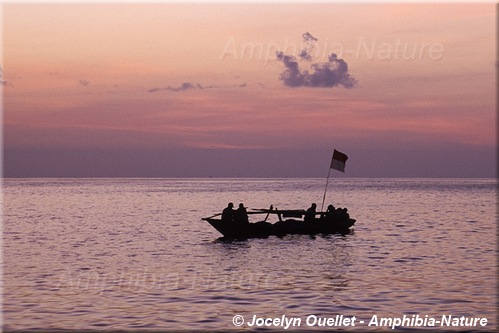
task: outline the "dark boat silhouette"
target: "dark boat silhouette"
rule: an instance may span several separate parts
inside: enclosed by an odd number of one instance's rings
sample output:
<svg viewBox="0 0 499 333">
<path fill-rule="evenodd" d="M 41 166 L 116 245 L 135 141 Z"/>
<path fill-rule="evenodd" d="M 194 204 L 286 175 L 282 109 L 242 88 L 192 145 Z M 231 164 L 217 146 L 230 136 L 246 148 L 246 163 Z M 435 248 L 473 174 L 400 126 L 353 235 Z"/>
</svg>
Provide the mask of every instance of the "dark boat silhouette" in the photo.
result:
<svg viewBox="0 0 499 333">
<path fill-rule="evenodd" d="M 218 217 L 222 214 L 216 214 L 206 218 L 201 219 L 206 221 L 218 231 L 226 238 L 242 239 L 253 238 L 262 238 L 270 236 L 282 236 L 290 234 L 316 235 L 317 234 L 331 234 L 336 233 L 343 234 L 347 234 L 351 232 L 351 228 L 354 224 L 356 220 L 352 219 L 347 216 L 337 216 L 333 218 L 328 217 L 326 212 L 316 212 L 317 217 L 312 221 L 305 221 L 302 219 L 297 219 L 305 215 L 305 210 L 288 210 L 266 209 L 257 209 L 247 214 L 267 214 L 265 220 L 251 223 L 239 223 L 235 221 L 224 221 Z M 280 219 L 274 223 L 267 222 L 269 215 L 275 215 Z"/>
<path fill-rule="evenodd" d="M 239 221 L 230 216 L 225 220 L 217 217 L 225 213 L 221 213 L 205 218 L 201 218 L 209 223 L 226 238 L 250 238 L 267 237 L 272 235 L 279 236 L 283 236 L 289 234 L 304 234 L 309 235 L 338 233 L 345 234 L 349 233 L 356 220 L 349 217 L 346 209 L 336 209 L 331 205 L 332 209 L 327 212 L 315 212 L 316 204 L 312 203 L 312 210 L 277 210 L 270 206 L 270 209 L 253 209 L 253 212 L 246 212 L 245 208 L 243 214 L 266 214 L 265 220 L 253 223 L 249 223 L 246 215 L 243 222 Z M 332 158 L 327 178 L 321 207 L 324 206 L 331 168 L 344 173 L 345 169 L 345 164 L 348 158 L 348 155 L 334 149 Z M 276 215 L 280 221 L 273 223 L 267 222 L 269 215 Z M 227 208 L 230 215 L 233 214 L 232 208 L 234 204 L 230 203 Z"/>
</svg>

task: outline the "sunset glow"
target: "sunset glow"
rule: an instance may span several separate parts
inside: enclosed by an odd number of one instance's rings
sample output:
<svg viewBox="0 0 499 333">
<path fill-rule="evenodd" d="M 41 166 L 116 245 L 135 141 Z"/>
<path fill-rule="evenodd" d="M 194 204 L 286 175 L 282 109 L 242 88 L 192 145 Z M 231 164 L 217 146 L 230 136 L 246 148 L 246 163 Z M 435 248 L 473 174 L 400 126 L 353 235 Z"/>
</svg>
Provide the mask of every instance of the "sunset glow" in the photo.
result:
<svg viewBox="0 0 499 333">
<path fill-rule="evenodd" d="M 53 175 L 49 169 L 57 161 L 37 163 L 45 151 L 127 151 L 133 161 L 135 152 L 149 152 L 148 156 L 168 152 L 190 152 L 195 163 L 217 164 L 208 157 L 201 158 L 198 151 L 215 151 L 218 160 L 231 161 L 233 151 L 290 151 L 288 164 L 307 151 L 324 152 L 324 160 L 314 162 L 311 173 L 301 173 L 302 167 L 284 172 L 281 176 L 322 176 L 316 170 L 325 170 L 333 147 L 359 155 L 352 176 L 422 176 L 412 169 L 395 173 L 369 173 L 376 155 L 361 155 L 366 151 L 390 151 L 393 158 L 405 158 L 410 151 L 457 152 L 480 160 L 479 172 L 469 174 L 466 161 L 461 170 L 448 176 L 494 176 L 496 133 L 495 33 L 496 7 L 492 4 L 385 4 L 381 5 L 297 4 L 166 4 L 8 4 L 3 6 L 3 121 L 6 176 Z M 348 65 L 348 75 L 357 82 L 351 86 L 329 83 L 320 71 L 307 86 L 291 86 L 281 79 L 287 65 L 277 57 L 276 51 L 295 58 L 301 72 L 311 74 L 315 64 L 326 64 L 332 52 Z M 205 173 L 187 169 L 184 173 L 168 168 L 168 161 L 162 161 L 163 172 L 149 174 L 146 169 L 115 174 L 138 176 L 274 176 L 279 170 L 265 168 L 266 160 L 258 172 L 226 174 L 207 169 Z M 110 176 L 97 167 L 92 173 L 73 170 L 59 175 Z M 423 176 L 445 175 L 449 165 L 436 164 L 437 173 Z M 299 59 L 304 49 L 311 60 Z M 31 168 L 19 165 L 31 160 Z"/>
</svg>

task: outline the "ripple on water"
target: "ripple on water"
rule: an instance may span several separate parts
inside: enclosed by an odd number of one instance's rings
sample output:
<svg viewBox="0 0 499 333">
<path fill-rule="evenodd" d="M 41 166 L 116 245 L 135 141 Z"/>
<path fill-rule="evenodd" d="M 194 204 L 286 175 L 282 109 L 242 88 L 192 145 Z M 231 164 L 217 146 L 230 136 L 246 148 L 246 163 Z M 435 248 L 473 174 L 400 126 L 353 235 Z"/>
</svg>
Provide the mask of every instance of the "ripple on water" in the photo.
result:
<svg viewBox="0 0 499 333">
<path fill-rule="evenodd" d="M 304 203 L 317 201 L 317 193 L 323 192 L 323 180 L 304 179 L 250 180 L 99 179 L 91 180 L 70 179 L 66 180 L 7 180 L 4 190 L 4 242 L 3 301 L 4 329 L 9 330 L 51 329 L 112 330 L 223 330 L 233 328 L 231 322 L 233 315 L 289 316 L 304 317 L 309 314 L 329 316 L 337 314 L 363 316 L 412 314 L 486 316 L 491 325 L 496 325 L 496 238 L 495 231 L 496 181 L 478 180 L 368 180 L 338 179 L 335 189 L 335 205 L 347 208 L 357 221 L 354 233 L 344 236 L 291 236 L 231 242 L 219 239 L 220 235 L 199 218 L 223 208 L 230 201 L 242 201 L 251 208 L 268 207 L 270 203 L 281 208 L 303 207 Z"/>
</svg>

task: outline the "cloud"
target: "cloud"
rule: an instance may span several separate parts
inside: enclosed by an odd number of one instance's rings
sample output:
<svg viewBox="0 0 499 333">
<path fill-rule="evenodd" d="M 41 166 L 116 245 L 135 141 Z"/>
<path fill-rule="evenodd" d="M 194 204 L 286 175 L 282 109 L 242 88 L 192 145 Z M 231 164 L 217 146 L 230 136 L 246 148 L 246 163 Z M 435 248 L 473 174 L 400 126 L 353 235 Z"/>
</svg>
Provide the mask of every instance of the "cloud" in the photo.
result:
<svg viewBox="0 0 499 333">
<path fill-rule="evenodd" d="M 147 91 L 153 93 L 151 92 L 166 91 L 175 91 L 173 92 L 183 91 L 195 88 L 195 85 L 192 84 L 188 82 L 185 82 L 180 85 L 181 86 L 175 87 L 170 86 L 163 88 L 154 88 Z"/>
<path fill-rule="evenodd" d="M 311 53 L 313 50 L 314 46 L 314 42 L 318 41 L 319 40 L 310 34 L 310 33 L 306 32 L 302 34 L 302 37 L 305 45 L 304 49 L 300 52 L 299 56 L 302 60 L 311 61 L 312 61 L 312 57 Z"/>
<path fill-rule="evenodd" d="M 335 53 L 330 54 L 327 62 L 319 62 L 311 64 L 309 70 L 301 70 L 297 58 L 292 55 L 287 55 L 280 51 L 276 51 L 276 59 L 284 64 L 285 68 L 278 78 L 287 86 L 292 87 L 331 87 L 342 86 L 346 88 L 352 88 L 357 84 L 357 80 L 348 74 L 348 65 L 343 59 L 339 59 Z M 315 43 L 318 39 L 307 32 L 302 35 L 305 45 L 299 54 L 299 58 L 304 61 L 309 62 L 313 61 L 312 52 Z"/>
<path fill-rule="evenodd" d="M 168 86 L 169 87 L 159 88 L 153 88 L 148 90 L 148 92 L 152 93 L 162 91 L 170 91 L 177 92 L 189 90 L 193 89 L 197 89 L 201 90 L 205 89 L 224 88 L 243 88 L 248 87 L 246 83 L 230 85 L 214 85 L 204 86 L 199 83 L 194 84 L 189 82 L 185 82 L 180 85 L 181 86 L 176 87 Z"/>
<path fill-rule="evenodd" d="M 303 39 L 307 42 L 310 41 L 318 41 L 318 39 L 313 36 L 308 32 L 306 32 L 302 34 Z"/>
<path fill-rule="evenodd" d="M 84 86 L 88 86 L 90 83 L 90 82 L 84 79 L 80 79 L 79 82 L 80 85 Z"/>
<path fill-rule="evenodd" d="M 183 91 L 187 90 L 192 89 L 195 87 L 194 85 L 188 82 L 184 82 L 178 87 L 170 87 L 170 86 L 166 88 L 165 89 L 177 92 L 178 91 Z"/>
</svg>

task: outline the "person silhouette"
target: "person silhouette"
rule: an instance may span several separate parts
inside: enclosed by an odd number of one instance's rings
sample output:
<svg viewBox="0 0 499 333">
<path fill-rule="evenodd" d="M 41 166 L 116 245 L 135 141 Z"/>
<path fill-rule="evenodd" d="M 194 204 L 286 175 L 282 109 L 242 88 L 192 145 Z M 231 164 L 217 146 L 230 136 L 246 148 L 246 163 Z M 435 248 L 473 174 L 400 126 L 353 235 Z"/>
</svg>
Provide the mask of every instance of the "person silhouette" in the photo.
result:
<svg viewBox="0 0 499 333">
<path fill-rule="evenodd" d="M 331 204 L 330 204 L 327 209 L 325 217 L 325 221 L 329 222 L 333 222 L 334 223 L 336 219 L 337 214 L 336 213 L 336 208 Z"/>
<path fill-rule="evenodd" d="M 222 211 L 222 222 L 226 222 L 229 223 L 233 222 L 234 218 L 234 213 L 233 206 L 234 206 L 232 202 L 229 202 L 227 207 Z"/>
<path fill-rule="evenodd" d="M 311 207 L 309 207 L 306 211 L 304 218 L 304 222 L 313 222 L 315 221 L 316 209 L 316 204 L 314 203 L 312 203 Z"/>
<path fill-rule="evenodd" d="M 244 203 L 240 203 L 238 208 L 235 212 L 234 214 L 234 218 L 235 222 L 243 224 L 247 224 L 249 223 L 247 211 L 243 204 Z"/>
</svg>

